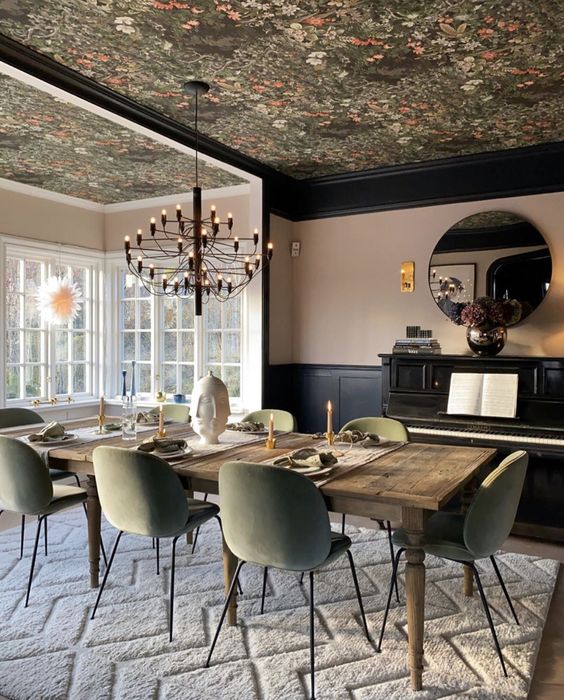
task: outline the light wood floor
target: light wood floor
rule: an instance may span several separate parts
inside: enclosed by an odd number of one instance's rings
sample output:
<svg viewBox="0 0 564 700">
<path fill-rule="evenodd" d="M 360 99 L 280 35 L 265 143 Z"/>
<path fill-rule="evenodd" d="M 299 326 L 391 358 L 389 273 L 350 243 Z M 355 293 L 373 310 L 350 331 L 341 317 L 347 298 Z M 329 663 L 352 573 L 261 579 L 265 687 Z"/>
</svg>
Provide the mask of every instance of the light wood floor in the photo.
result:
<svg viewBox="0 0 564 700">
<path fill-rule="evenodd" d="M 564 626 L 561 622 L 564 618 L 564 570 L 561 566 L 544 630 L 536 666 L 528 700 L 562 700 L 564 696 Z M 527 539 L 510 537 L 504 546 L 504 550 L 550 558 L 564 563 L 564 545 L 555 545 Z M 6 511 L 0 518 L 0 531 L 13 527 L 19 527 L 20 517 Z M 348 517 L 347 523 L 364 527 L 377 527 L 376 523 L 362 518 Z M 340 524 L 341 516 L 332 516 L 332 520 Z M 0 700 L 11 700 L 1 696 Z"/>
</svg>

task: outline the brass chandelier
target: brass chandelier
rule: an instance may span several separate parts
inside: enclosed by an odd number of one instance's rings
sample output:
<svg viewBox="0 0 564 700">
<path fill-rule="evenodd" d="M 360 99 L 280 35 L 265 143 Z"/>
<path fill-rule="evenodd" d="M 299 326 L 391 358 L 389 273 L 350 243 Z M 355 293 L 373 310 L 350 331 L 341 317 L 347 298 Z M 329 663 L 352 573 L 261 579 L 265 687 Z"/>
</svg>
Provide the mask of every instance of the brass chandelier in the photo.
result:
<svg viewBox="0 0 564 700">
<path fill-rule="evenodd" d="M 129 272 L 137 278 L 147 291 L 156 296 L 186 296 L 194 298 L 196 316 L 202 316 L 202 305 L 212 296 L 223 302 L 238 295 L 264 267 L 268 265 L 273 255 L 273 244 L 268 242 L 265 253 L 259 247 L 259 234 L 257 228 L 250 237 L 233 236 L 233 218 L 230 212 L 223 222 L 212 205 L 208 218 L 202 217 L 202 195 L 198 177 L 198 98 L 209 91 L 209 85 L 200 81 L 189 81 L 184 86 L 184 90 L 195 97 L 195 186 L 192 190 L 193 198 L 192 217 L 184 216 L 181 206 L 177 204 L 174 218 L 170 218 L 164 208 L 160 214 L 160 227 L 154 217 L 150 219 L 148 236 L 139 228 L 135 238 L 135 246 L 129 235 L 125 237 L 124 243 L 126 260 Z"/>
</svg>

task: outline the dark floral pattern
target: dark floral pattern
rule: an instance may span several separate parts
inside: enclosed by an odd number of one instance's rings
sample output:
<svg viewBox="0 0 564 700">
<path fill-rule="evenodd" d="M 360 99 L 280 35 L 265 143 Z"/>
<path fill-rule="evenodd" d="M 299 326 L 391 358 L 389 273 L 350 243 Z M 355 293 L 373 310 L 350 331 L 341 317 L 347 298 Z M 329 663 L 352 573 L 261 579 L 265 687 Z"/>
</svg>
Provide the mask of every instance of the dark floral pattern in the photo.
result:
<svg viewBox="0 0 564 700">
<path fill-rule="evenodd" d="M 0 177 L 104 204 L 186 192 L 194 186 L 195 166 L 194 158 L 127 129 L 12 78 L 0 74 Z M 220 169 L 200 164 L 200 185 L 207 189 L 242 183 L 243 180 Z"/>
<path fill-rule="evenodd" d="M 0 3 L 1 31 L 109 87 L 184 123 L 189 119 L 189 103 L 180 86 L 189 78 L 206 79 L 213 87 L 203 104 L 202 129 L 206 134 L 280 170 L 300 178 L 525 146 L 562 140 L 561 29 L 564 23 L 564 4 L 558 0 L 428 0 L 400 0 L 384 3 L 371 0 L 197 0 L 23 0 Z"/>
</svg>

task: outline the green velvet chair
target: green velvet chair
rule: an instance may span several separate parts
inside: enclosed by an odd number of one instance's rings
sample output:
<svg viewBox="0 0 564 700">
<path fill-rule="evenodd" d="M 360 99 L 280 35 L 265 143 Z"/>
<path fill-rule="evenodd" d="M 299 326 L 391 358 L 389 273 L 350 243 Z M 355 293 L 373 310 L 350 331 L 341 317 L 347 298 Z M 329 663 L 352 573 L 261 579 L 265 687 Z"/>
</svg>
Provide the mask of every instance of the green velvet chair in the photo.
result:
<svg viewBox="0 0 564 700">
<path fill-rule="evenodd" d="M 319 489 L 306 477 L 286 469 L 269 465 L 240 462 L 229 462 L 222 465 L 219 474 L 219 491 L 222 513 L 224 538 L 230 550 L 239 560 L 206 662 L 208 668 L 242 565 L 252 563 L 266 568 L 272 567 L 295 572 L 308 572 L 310 584 L 309 606 L 310 640 L 311 698 L 315 698 L 314 647 L 314 573 L 342 555 L 347 553 L 366 637 L 371 641 L 367 626 L 353 558 L 350 551 L 351 541 L 346 535 L 331 532 L 327 508 Z"/>
<path fill-rule="evenodd" d="M 273 414 L 274 422 L 274 429 L 286 432 L 293 432 L 297 430 L 297 425 L 296 420 L 292 414 L 284 410 L 276 409 L 263 409 L 249 413 L 243 417 L 242 421 L 262 422 L 266 426 L 268 426 L 271 412 Z M 192 553 L 194 553 L 199 535 L 199 529 L 196 531 L 192 548 Z M 204 495 L 204 501 L 207 501 L 208 495 L 206 492 Z"/>
<path fill-rule="evenodd" d="M 39 413 L 27 408 L 13 407 L 15 408 L 8 408 L 0 409 L 0 429 L 28 425 L 43 424 L 44 420 Z M 57 481 L 69 478 L 74 478 L 79 488 L 80 482 L 78 475 L 67 471 L 54 469 L 49 469 L 49 475 L 53 481 Z M 25 532 L 25 514 L 22 514 L 21 519 L 20 550 L 20 560 L 23 556 Z M 0 516 L 4 510 L 0 509 Z M 47 549 L 47 544 L 44 548 Z"/>
<path fill-rule="evenodd" d="M 244 416 L 242 421 L 262 422 L 266 426 L 268 426 L 271 414 L 273 414 L 274 424 L 274 429 L 277 430 L 287 432 L 295 432 L 297 429 L 296 421 L 293 415 L 288 411 L 277 409 L 264 409 L 251 412 Z"/>
<path fill-rule="evenodd" d="M 190 423 L 190 406 L 186 404 L 164 403 L 162 406 L 165 420 L 177 423 Z M 154 407 L 149 413 L 152 415 L 158 415 L 161 407 Z"/>
<path fill-rule="evenodd" d="M 408 433 L 405 427 L 400 421 L 384 417 L 363 417 L 349 421 L 341 428 L 341 432 L 347 430 L 358 430 L 364 432 L 374 433 L 389 440 L 401 442 L 406 442 L 410 439 Z M 386 520 L 385 523 L 387 531 L 392 565 L 395 557 L 391 525 L 390 520 Z M 395 584 L 396 599 L 399 603 L 399 593 L 396 579 Z M 342 530 L 344 531 L 346 515 L 343 515 L 342 522 Z M 383 521 L 379 520 L 381 526 L 383 526 Z"/>
<path fill-rule="evenodd" d="M 217 505 L 186 497 L 180 478 L 166 461 L 152 454 L 109 446 L 100 446 L 93 451 L 93 461 L 98 493 L 103 513 L 107 519 L 119 531 L 117 535 L 91 617 L 94 619 L 121 537 L 125 533 L 159 539 L 172 537 L 172 556 L 170 590 L 169 640 L 172 641 L 173 623 L 175 567 L 175 554 L 177 539 L 215 517 L 221 525 L 218 515 L 219 509 Z"/>
<path fill-rule="evenodd" d="M 515 519 L 528 464 L 528 454 L 521 450 L 508 455 L 483 481 L 465 514 L 438 512 L 430 517 L 425 528 L 425 553 L 458 562 L 470 568 L 473 572 L 504 675 L 508 675 L 487 601 L 475 562 L 480 559 L 489 558 L 515 621 L 520 624 L 494 556 L 509 535 Z M 408 543 L 407 532 L 399 528 L 393 535 L 394 543 L 399 547 L 394 562 L 393 573 L 378 646 L 380 651 L 390 606 L 393 584 L 397 576 L 399 560 Z"/>
<path fill-rule="evenodd" d="M 57 512 L 84 503 L 86 499 L 86 491 L 78 487 L 54 484 L 50 477 L 48 468 L 37 452 L 27 444 L 19 440 L 5 436 L 0 436 L 0 508 L 26 515 L 38 516 L 38 520 L 25 601 L 25 608 L 28 605 L 38 546 L 42 525 L 44 530 L 45 542 L 47 538 L 47 516 Z"/>
</svg>

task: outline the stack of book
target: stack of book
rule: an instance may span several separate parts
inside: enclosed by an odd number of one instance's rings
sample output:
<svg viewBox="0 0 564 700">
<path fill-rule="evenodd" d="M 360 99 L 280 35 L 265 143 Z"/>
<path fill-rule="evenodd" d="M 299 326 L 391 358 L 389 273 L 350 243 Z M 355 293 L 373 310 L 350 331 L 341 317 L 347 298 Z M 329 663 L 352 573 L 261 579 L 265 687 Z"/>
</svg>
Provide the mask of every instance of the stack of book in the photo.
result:
<svg viewBox="0 0 564 700">
<path fill-rule="evenodd" d="M 441 352 L 439 341 L 433 338 L 417 337 L 410 337 L 408 338 L 396 340 L 392 351 L 395 354 L 440 354 Z"/>
</svg>

